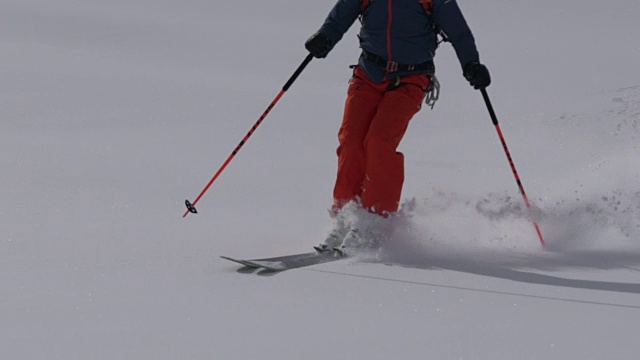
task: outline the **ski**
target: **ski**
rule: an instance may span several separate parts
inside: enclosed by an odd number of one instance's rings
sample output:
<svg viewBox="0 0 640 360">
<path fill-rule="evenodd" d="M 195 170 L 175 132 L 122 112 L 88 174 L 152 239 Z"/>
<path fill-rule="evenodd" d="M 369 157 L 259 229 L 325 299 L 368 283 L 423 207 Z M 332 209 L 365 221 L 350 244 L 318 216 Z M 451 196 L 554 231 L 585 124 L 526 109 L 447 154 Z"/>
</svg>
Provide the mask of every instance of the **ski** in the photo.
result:
<svg viewBox="0 0 640 360">
<path fill-rule="evenodd" d="M 316 251 L 311 252 L 266 258 L 252 259 L 243 259 L 233 258 L 225 256 L 221 256 L 221 258 L 227 260 L 238 263 L 247 267 L 256 268 L 260 268 L 276 272 L 305 267 L 334 261 L 346 259 L 345 255 L 335 251 L 329 251 L 321 252 Z"/>
</svg>

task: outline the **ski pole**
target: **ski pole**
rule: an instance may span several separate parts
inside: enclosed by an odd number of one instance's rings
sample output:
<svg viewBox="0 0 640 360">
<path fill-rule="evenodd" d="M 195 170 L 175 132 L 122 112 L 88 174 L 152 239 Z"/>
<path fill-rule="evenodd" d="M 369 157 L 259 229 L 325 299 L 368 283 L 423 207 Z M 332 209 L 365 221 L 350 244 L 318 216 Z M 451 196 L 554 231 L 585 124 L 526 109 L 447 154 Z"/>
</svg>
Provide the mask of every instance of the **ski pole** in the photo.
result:
<svg viewBox="0 0 640 360">
<path fill-rule="evenodd" d="M 526 194 L 521 180 L 516 169 L 515 164 L 509 151 L 504 137 L 501 130 L 498 120 L 485 88 L 481 88 L 481 92 L 488 110 L 493 123 L 494 124 L 501 142 L 512 171 L 528 211 L 528 214 L 534 226 L 542 246 L 545 247 L 545 242 L 540 228 L 532 213 L 532 209 L 531 204 Z"/>
<path fill-rule="evenodd" d="M 187 216 L 190 213 L 198 214 L 195 206 L 223 171 L 239 151 L 277 103 L 284 94 L 292 85 L 304 69 L 310 62 L 313 58 L 313 54 L 309 54 L 286 83 L 282 89 L 245 136 L 211 179 L 197 197 L 192 204 L 188 199 L 184 201 L 188 211 L 184 213 L 183 218 Z"/>
</svg>

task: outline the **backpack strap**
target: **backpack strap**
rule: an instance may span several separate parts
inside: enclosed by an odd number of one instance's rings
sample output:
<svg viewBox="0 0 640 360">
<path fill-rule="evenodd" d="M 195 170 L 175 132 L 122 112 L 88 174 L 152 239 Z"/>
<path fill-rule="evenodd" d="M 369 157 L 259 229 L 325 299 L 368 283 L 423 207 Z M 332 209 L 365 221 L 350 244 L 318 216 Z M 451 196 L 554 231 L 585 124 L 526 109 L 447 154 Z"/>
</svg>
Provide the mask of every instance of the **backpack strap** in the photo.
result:
<svg viewBox="0 0 640 360">
<path fill-rule="evenodd" d="M 432 0 L 418 0 L 422 6 L 426 15 L 430 22 L 434 33 L 436 37 L 436 47 L 443 42 L 449 42 L 448 36 L 446 34 L 436 23 L 434 17 L 433 11 Z"/>
<path fill-rule="evenodd" d="M 436 47 L 442 42 L 449 42 L 448 38 L 442 30 L 435 22 L 433 16 L 433 11 L 432 0 L 418 0 L 421 5 L 433 28 L 434 33 L 436 36 Z M 362 17 L 365 12 L 370 5 L 373 0 L 360 0 L 361 9 L 361 13 L 359 18 L 362 23 Z M 437 38 L 440 37 L 440 39 Z"/>
<path fill-rule="evenodd" d="M 370 5 L 373 0 L 360 0 L 360 5 L 361 9 L 360 14 L 358 17 L 358 18 L 361 24 L 363 21 L 363 17 L 365 12 Z"/>
<path fill-rule="evenodd" d="M 419 1 L 423 8 L 425 12 L 429 15 L 431 15 L 432 11 L 432 0 L 419 0 Z"/>
</svg>

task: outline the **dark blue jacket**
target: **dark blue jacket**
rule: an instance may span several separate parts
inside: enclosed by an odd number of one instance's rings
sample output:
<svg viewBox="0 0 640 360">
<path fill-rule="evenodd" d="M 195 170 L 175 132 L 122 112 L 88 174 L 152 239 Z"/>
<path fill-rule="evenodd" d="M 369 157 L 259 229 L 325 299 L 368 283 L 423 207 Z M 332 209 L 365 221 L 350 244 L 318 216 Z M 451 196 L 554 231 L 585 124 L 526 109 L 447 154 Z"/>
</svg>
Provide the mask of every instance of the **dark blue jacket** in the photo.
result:
<svg viewBox="0 0 640 360">
<path fill-rule="evenodd" d="M 422 64 L 433 59 L 437 47 L 432 25 L 430 23 L 431 18 L 446 33 L 456 52 L 458 58 L 462 66 L 471 61 L 480 61 L 474 38 L 455 0 L 432 0 L 432 17 L 427 16 L 419 0 L 373 0 L 362 15 L 362 24 L 359 35 L 361 48 L 368 52 L 390 61 L 394 61 L 400 64 L 411 65 Z M 319 31 L 327 35 L 334 47 L 362 13 L 361 0 L 338 0 Z M 388 79 L 413 74 L 431 72 L 435 70 L 421 70 L 388 72 L 386 68 L 375 64 L 361 56 L 359 63 L 375 83 Z"/>
</svg>

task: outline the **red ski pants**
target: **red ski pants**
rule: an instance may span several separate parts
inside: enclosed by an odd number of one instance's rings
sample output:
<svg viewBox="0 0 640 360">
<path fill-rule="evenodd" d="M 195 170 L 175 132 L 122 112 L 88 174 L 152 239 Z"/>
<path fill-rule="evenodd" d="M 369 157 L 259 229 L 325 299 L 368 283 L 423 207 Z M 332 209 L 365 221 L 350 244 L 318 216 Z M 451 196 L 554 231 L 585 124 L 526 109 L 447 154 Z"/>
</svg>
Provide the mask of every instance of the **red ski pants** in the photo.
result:
<svg viewBox="0 0 640 360">
<path fill-rule="evenodd" d="M 338 210 L 351 200 L 359 200 L 364 208 L 380 215 L 385 216 L 398 210 L 404 178 L 404 157 L 397 149 L 408 127 L 410 120 L 420 109 L 430 82 L 429 76 L 422 74 L 398 78 L 380 83 L 373 83 L 362 69 L 357 67 L 349 86 L 342 125 L 339 131 L 338 164 L 337 180 L 334 189 L 334 210 Z"/>
</svg>

